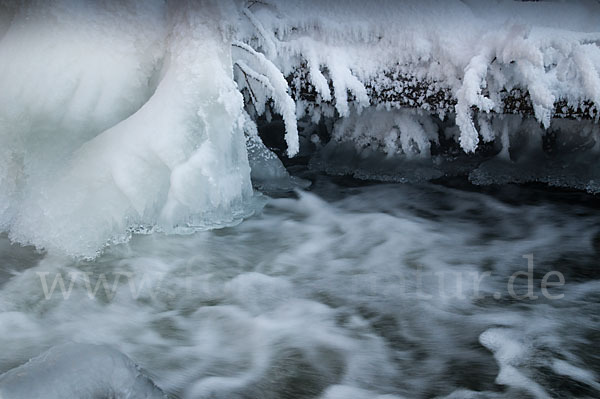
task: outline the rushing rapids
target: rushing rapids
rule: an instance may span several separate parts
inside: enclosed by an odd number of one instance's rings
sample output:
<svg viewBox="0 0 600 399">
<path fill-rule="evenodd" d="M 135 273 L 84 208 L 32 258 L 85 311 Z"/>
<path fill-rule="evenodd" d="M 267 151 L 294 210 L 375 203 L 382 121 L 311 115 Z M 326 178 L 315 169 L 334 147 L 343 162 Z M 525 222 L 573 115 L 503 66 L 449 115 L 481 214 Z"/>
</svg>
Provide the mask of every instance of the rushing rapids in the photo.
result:
<svg viewBox="0 0 600 399">
<path fill-rule="evenodd" d="M 600 3 L 596 1 L 463 1 L 166 0 L 0 0 L 0 399 L 67 398 L 438 399 L 600 398 L 599 303 L 600 206 L 596 195 L 600 192 Z"/>
</svg>

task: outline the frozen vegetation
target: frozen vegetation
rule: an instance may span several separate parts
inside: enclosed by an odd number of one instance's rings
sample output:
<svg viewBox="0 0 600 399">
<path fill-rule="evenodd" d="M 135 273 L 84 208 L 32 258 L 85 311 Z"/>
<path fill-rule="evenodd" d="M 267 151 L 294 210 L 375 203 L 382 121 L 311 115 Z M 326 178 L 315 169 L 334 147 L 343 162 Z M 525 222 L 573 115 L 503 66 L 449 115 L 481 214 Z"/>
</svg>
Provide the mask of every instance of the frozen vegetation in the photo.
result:
<svg viewBox="0 0 600 399">
<path fill-rule="evenodd" d="M 0 7 L 0 226 L 13 240 L 76 256 L 93 257 L 107 244 L 126 241 L 133 232 L 185 233 L 236 223 L 257 208 L 251 178 L 265 188 L 273 178 L 288 188 L 295 184 L 277 158 L 262 144 L 254 122 L 282 116 L 286 156 L 293 157 L 308 146 L 318 153 L 313 165 L 330 171 L 391 180 L 427 179 L 468 170 L 475 183 L 535 180 L 596 191 L 600 96 L 600 4 L 596 1 L 562 2 L 398 1 L 249 1 L 165 2 L 161 1 L 85 2 L 59 0 L 48 2 L 4 2 Z M 319 124 L 326 124 L 326 141 L 313 132 Z M 481 154 L 488 158 L 473 167 L 471 161 Z M 565 163 L 575 177 L 563 171 Z M 559 152 L 560 161 L 548 156 Z M 462 157 L 469 162 L 451 162 Z"/>
</svg>

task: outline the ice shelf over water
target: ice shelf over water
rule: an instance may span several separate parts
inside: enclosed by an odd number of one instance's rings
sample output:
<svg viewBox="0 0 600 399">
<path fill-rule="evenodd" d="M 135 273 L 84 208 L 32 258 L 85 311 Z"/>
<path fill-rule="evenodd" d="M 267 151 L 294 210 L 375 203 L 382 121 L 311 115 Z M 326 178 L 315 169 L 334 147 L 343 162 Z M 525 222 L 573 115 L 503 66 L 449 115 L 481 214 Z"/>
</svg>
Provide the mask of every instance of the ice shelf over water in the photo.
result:
<svg viewBox="0 0 600 399">
<path fill-rule="evenodd" d="M 410 159 L 429 159 L 441 137 L 455 143 L 466 153 L 478 151 L 484 143 L 495 142 L 497 159 L 512 160 L 521 135 L 529 137 L 526 147 L 539 146 L 549 131 L 560 130 L 558 137 L 583 137 L 568 148 L 586 149 L 585 165 L 596 164 L 600 97 L 600 4 L 596 1 L 561 2 L 471 1 L 250 1 L 93 1 L 56 0 L 0 3 L 0 230 L 8 231 L 12 240 L 76 256 L 93 257 L 108 243 L 126 241 L 132 232 L 160 230 L 171 233 L 184 233 L 236 223 L 254 209 L 251 175 L 287 180 L 280 163 L 267 152 L 256 133 L 255 119 L 277 113 L 283 118 L 287 156 L 295 156 L 300 151 L 298 120 L 335 119 L 332 144 L 343 142 Z M 533 117 L 505 122 L 503 99 L 516 88 L 526 93 Z M 567 109 L 586 109 L 576 117 L 587 119 L 562 129 L 553 117 L 560 102 Z M 573 186 L 587 188 L 595 174 L 586 170 Z M 373 93 L 398 93 L 400 100 L 373 101 Z M 426 89 L 414 103 L 405 95 L 417 86 Z M 490 181 L 485 168 L 472 176 L 472 181 Z M 544 171 L 536 171 L 530 179 L 554 182 Z M 507 179 L 519 174 L 510 169 Z M 431 107 L 431 101 L 447 106 Z M 567 186 L 569 179 L 558 177 Z"/>
</svg>

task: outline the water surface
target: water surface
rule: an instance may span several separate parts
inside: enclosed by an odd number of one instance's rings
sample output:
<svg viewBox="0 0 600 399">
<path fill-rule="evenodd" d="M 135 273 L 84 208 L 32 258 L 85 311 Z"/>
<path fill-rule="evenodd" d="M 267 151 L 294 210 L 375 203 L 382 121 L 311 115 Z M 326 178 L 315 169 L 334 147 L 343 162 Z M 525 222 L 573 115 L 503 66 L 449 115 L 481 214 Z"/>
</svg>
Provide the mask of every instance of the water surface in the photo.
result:
<svg viewBox="0 0 600 399">
<path fill-rule="evenodd" d="M 317 176 L 311 189 L 269 200 L 262 212 L 234 227 L 182 236 L 149 235 L 135 236 L 130 243 L 111 247 L 95 261 L 76 261 L 8 244 L 6 236 L 0 239 L 0 373 L 12 369 L 49 348 L 67 342 L 105 344 L 131 357 L 161 389 L 174 397 L 207 398 L 411 398 L 449 397 L 457 398 L 600 397 L 600 355 L 596 346 L 600 339 L 600 272 L 597 265 L 600 218 L 595 197 L 531 187 L 506 186 L 484 192 L 429 183 L 424 185 L 360 184 L 345 179 Z M 544 277 L 550 284 L 542 291 Z M 64 291 L 56 277 L 64 279 Z"/>
</svg>

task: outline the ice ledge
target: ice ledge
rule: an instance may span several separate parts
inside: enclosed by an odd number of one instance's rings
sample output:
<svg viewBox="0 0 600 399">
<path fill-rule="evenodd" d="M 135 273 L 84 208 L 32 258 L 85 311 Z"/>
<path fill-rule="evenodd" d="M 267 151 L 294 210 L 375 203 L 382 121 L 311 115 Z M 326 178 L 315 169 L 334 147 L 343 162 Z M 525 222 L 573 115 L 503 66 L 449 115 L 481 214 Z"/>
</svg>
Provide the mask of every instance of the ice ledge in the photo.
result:
<svg viewBox="0 0 600 399">
<path fill-rule="evenodd" d="M 46 352 L 23 365 L 0 375 L 0 399 L 42 398 L 47 399 L 59 399 L 70 398 L 89 399 L 107 397 L 118 399 L 163 399 L 168 398 L 139 368 L 130 358 L 118 351 L 107 346 L 69 343 L 53 347 Z"/>
</svg>

